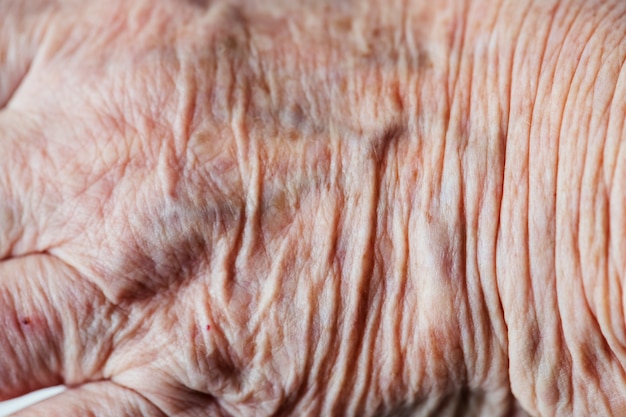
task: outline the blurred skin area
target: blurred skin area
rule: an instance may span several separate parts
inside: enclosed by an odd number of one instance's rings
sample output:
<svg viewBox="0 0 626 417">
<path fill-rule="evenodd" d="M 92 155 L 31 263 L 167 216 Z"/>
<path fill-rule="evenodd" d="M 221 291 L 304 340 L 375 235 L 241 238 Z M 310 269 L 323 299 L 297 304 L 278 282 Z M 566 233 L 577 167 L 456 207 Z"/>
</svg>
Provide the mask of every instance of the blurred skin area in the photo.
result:
<svg viewBox="0 0 626 417">
<path fill-rule="evenodd" d="M 617 0 L 525 1 L 472 0 L 426 1 L 251 1 L 203 0 L 74 1 L 0 0 L 0 325 L 0 401 L 58 383 L 71 389 L 17 415 L 24 416 L 409 416 L 481 415 L 488 416 L 623 415 L 626 411 L 626 339 L 622 285 L 626 270 L 626 149 L 624 140 L 626 35 L 626 3 Z"/>
</svg>

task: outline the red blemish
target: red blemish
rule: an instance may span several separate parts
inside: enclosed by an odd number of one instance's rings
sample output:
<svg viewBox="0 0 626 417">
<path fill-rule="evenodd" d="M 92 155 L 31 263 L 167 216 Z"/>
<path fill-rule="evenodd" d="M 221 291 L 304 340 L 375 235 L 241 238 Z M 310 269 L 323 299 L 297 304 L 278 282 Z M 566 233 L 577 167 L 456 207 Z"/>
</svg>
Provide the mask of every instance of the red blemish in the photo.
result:
<svg viewBox="0 0 626 417">
<path fill-rule="evenodd" d="M 206 328 L 207 331 L 210 331 L 211 330 L 211 326 L 209 325 L 207 325 Z"/>
<path fill-rule="evenodd" d="M 21 319 L 21 323 L 24 325 L 29 325 L 31 324 L 31 320 L 27 317 L 25 317 Z"/>
</svg>

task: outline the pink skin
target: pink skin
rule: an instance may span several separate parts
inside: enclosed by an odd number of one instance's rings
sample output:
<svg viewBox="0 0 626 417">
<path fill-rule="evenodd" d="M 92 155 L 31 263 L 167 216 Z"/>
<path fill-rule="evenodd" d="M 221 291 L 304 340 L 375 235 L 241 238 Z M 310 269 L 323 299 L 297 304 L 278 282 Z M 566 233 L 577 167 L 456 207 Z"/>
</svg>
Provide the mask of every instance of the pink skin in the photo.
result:
<svg viewBox="0 0 626 417">
<path fill-rule="evenodd" d="M 623 128 L 626 95 L 622 65 L 626 58 L 626 5 L 617 0 L 516 2 L 494 0 L 404 1 L 147 1 L 0 0 L 0 325 L 0 401 L 51 385 L 64 384 L 72 389 L 19 414 L 23 416 L 267 416 L 477 415 L 623 415 L 626 409 L 626 331 L 621 288 L 626 266 L 626 157 Z"/>
</svg>

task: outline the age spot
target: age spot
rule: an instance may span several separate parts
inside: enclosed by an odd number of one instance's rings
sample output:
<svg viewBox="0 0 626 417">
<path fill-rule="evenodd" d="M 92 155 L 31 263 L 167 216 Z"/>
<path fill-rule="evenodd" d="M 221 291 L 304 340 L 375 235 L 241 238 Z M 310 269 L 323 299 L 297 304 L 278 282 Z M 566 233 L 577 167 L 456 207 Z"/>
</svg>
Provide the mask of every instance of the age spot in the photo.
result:
<svg viewBox="0 0 626 417">
<path fill-rule="evenodd" d="M 191 5 L 204 9 L 208 8 L 209 4 L 209 0 L 188 0 Z"/>
</svg>

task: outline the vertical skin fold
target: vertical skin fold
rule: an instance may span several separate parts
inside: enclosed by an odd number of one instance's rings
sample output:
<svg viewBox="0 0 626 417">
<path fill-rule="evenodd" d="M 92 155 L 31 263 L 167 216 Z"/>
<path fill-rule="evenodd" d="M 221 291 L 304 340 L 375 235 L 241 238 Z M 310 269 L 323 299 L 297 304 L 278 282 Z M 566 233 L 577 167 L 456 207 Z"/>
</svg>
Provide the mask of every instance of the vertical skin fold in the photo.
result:
<svg viewBox="0 0 626 417">
<path fill-rule="evenodd" d="M 345 409 L 354 416 L 381 403 L 376 391 L 386 400 L 381 409 L 393 410 L 400 402 L 418 410 L 430 395 L 477 396 L 477 408 L 493 414 L 505 414 L 514 406 L 508 388 L 506 327 L 499 302 L 494 264 L 498 213 L 507 124 L 512 51 L 496 52 L 491 33 L 500 13 L 514 12 L 498 8 L 482 27 L 482 3 L 460 4 L 453 2 L 445 4 L 446 15 L 423 31 L 432 35 L 428 40 L 421 39 L 420 55 L 406 80 L 393 71 L 373 75 L 356 65 L 356 76 L 348 82 L 355 101 L 348 99 L 349 117 L 329 119 L 331 144 L 341 155 L 342 180 L 334 184 L 342 191 L 331 198 L 340 197 L 336 253 L 341 268 L 339 291 L 341 306 L 333 328 L 338 330 L 328 362 L 329 393 L 322 411 L 333 414 Z M 395 119 L 392 105 L 380 106 L 381 98 L 390 97 L 384 85 L 392 85 L 396 78 L 400 83 L 400 120 Z M 398 122 L 400 136 L 386 146 L 384 133 L 372 142 L 368 131 L 389 129 Z M 376 330 L 380 310 L 399 318 L 394 325 L 382 327 L 378 336 Z M 342 115 L 345 97 L 332 95 L 321 100 Z M 427 24 L 423 15 L 403 13 L 414 28 Z M 496 85 L 482 83 L 489 72 L 500 77 Z M 485 101 L 485 88 L 498 99 Z M 369 81 L 365 90 L 359 83 L 362 75 Z M 368 153 L 371 148 L 378 157 L 375 164 Z M 390 355 L 391 368 L 380 366 Z M 361 399 L 358 392 L 369 392 L 370 399 Z M 377 166 L 383 167 L 383 173 L 376 173 Z M 374 268 L 367 266 L 373 256 Z M 374 235 L 375 246 L 368 245 Z M 484 120 L 496 120 L 494 126 Z M 416 62 L 409 57 L 402 62 Z M 354 121 L 347 127 L 344 120 Z M 386 272 L 383 280 L 377 275 Z"/>
<path fill-rule="evenodd" d="M 287 40 L 275 49 L 259 41 L 270 27 L 274 39 L 283 39 L 277 24 L 247 28 L 249 36 L 237 46 L 254 49 L 255 63 L 236 70 L 220 60 L 222 78 L 215 89 L 241 78 L 245 114 L 230 115 L 228 136 L 235 138 L 237 166 L 246 196 L 238 237 L 229 254 L 215 252 L 216 265 L 230 265 L 232 273 L 214 270 L 221 278 L 207 291 L 214 300 L 221 340 L 207 343 L 209 369 L 220 373 L 219 360 L 234 364 L 237 384 L 209 386 L 208 391 L 245 415 L 303 413 L 330 415 L 365 415 L 374 413 L 413 412 L 451 413 L 469 406 L 490 415 L 506 415 L 516 406 L 509 391 L 506 326 L 499 300 L 494 262 L 506 144 L 513 51 L 506 49 L 517 35 L 497 26 L 499 17 L 514 10 L 488 7 L 492 14 L 485 18 L 483 8 L 491 3 L 450 1 L 440 7 L 445 11 L 432 20 L 430 6 L 413 9 L 400 2 L 389 5 L 389 17 L 364 4 L 349 12 L 357 17 L 352 27 L 335 16 L 327 22 L 342 35 L 317 49 L 310 33 L 320 33 L 296 19 L 289 22 L 289 39 L 297 39 L 303 59 L 295 68 L 286 51 L 295 46 Z M 280 206 L 281 186 L 298 191 L 297 210 L 288 216 Z M 286 141 L 278 149 L 270 147 L 267 137 L 291 137 L 295 133 L 299 140 Z M 275 212 L 276 229 L 250 218 L 268 219 Z M 256 409 L 250 398 L 272 398 Z M 219 294 L 228 294 L 235 303 L 221 304 Z M 449 408 L 429 398 L 451 398 Z M 405 27 L 398 28 L 391 24 L 400 13 Z M 306 150 L 305 164 L 291 156 Z M 377 38 L 363 28 L 379 25 Z M 255 191 L 254 179 L 263 178 L 263 189 Z M 280 122 L 259 129 L 258 120 Z M 305 97 L 294 104 L 284 98 Z M 369 26 L 359 26 L 359 18 L 368 21 Z M 223 287 L 237 289 L 237 297 Z M 244 236 L 262 236 L 254 242 Z M 292 397 L 295 388 L 302 398 Z M 227 114 L 214 108 L 212 114 Z"/>
<path fill-rule="evenodd" d="M 619 152 L 624 138 L 621 121 L 616 122 L 615 115 L 623 118 L 622 72 L 626 51 L 624 39 L 626 9 L 621 2 L 532 2 L 517 42 L 513 72 L 500 226 L 497 244 L 498 286 L 508 330 L 509 364 L 512 392 L 532 415 L 621 415 L 626 408 L 625 393 L 623 326 L 613 324 L 624 322 L 620 299 L 623 270 L 610 268 L 612 259 L 623 259 L 624 253 L 608 244 L 617 235 L 617 242 L 624 239 L 624 230 L 617 220 L 623 218 L 623 194 L 610 192 L 613 179 L 608 173 L 624 164 Z"/>
</svg>

